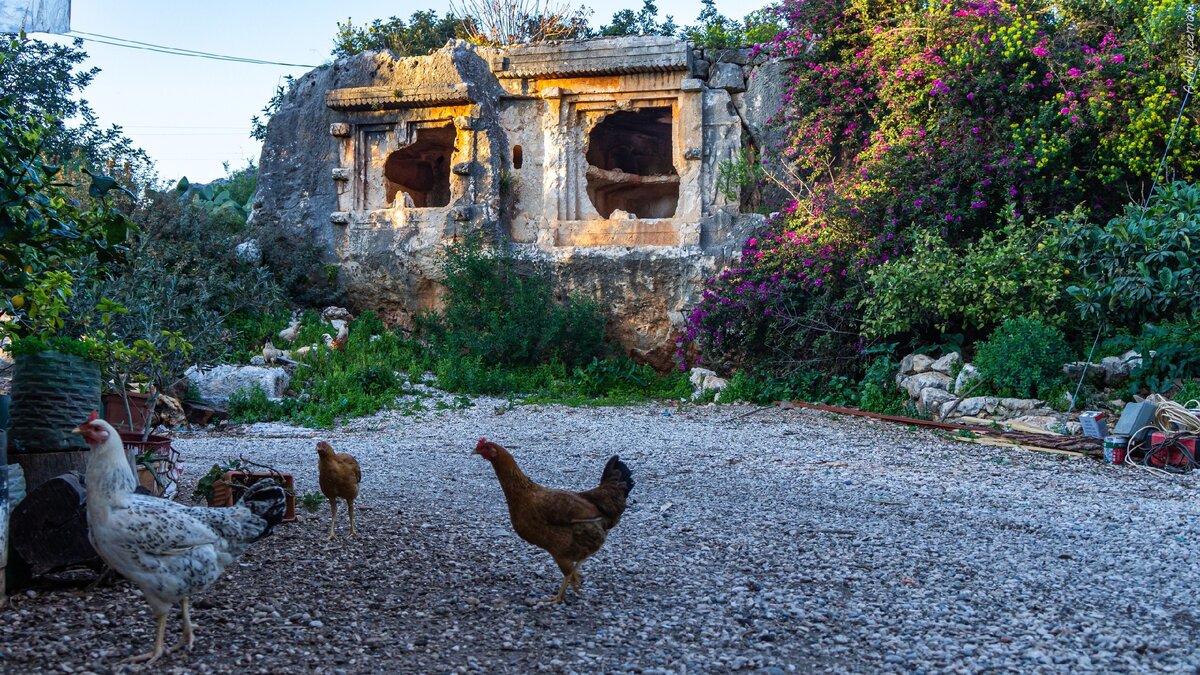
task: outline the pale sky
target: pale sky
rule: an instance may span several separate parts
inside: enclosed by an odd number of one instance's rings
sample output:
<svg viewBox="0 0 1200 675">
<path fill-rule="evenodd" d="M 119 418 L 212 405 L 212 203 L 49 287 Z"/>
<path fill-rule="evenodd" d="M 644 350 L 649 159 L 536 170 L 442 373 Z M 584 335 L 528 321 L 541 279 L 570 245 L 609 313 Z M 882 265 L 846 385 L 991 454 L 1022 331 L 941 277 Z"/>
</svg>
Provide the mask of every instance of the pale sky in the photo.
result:
<svg viewBox="0 0 1200 675">
<path fill-rule="evenodd" d="M 223 161 L 235 168 L 244 166 L 249 159 L 258 160 L 259 144 L 248 136 L 251 117 L 260 111 L 287 74 L 299 77 L 310 69 L 214 61 L 85 42 L 89 58 L 84 64 L 103 70 L 84 93 L 104 125 L 117 124 L 154 159 L 160 178 L 173 181 L 184 175 L 199 183 L 223 176 Z M 72 0 L 72 30 L 155 44 L 225 55 L 289 63 L 318 65 L 329 62 L 337 23 L 351 17 L 356 25 L 395 15 L 406 19 L 414 12 L 432 8 L 442 14 L 449 8 L 446 1 L 428 4 L 405 0 L 389 3 L 360 0 L 267 2 L 220 0 L 198 3 L 139 0 Z M 700 0 L 658 0 L 660 21 L 670 13 L 681 26 L 694 23 L 701 8 Z M 620 9 L 640 9 L 642 0 L 620 0 L 592 4 L 594 27 L 605 23 Z M 716 0 L 722 14 L 738 19 L 766 2 L 739 3 L 732 0 Z M 56 36 L 33 34 L 40 40 L 60 40 Z"/>
</svg>

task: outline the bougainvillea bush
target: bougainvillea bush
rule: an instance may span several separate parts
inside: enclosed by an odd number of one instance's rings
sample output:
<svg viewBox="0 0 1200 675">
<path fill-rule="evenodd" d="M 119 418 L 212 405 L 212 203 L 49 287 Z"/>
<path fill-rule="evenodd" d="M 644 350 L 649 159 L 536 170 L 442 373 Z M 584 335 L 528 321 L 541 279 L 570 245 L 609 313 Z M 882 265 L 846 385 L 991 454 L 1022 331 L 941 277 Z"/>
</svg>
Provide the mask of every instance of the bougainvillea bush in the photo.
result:
<svg viewBox="0 0 1200 675">
<path fill-rule="evenodd" d="M 788 130 L 788 143 L 777 150 L 790 164 L 792 175 L 781 177 L 795 197 L 762 233 L 747 242 L 740 266 L 713 280 L 691 317 L 683 346 L 695 343 L 709 362 L 785 373 L 803 366 L 835 371 L 861 367 L 857 353 L 869 347 L 860 316 L 874 317 L 869 339 L 927 341 L 946 331 L 983 337 L 1027 299 L 1036 299 L 1036 312 L 1051 319 L 1069 279 L 1061 267 L 1030 262 L 1013 269 L 1025 276 L 1001 287 L 1004 296 L 987 311 L 971 313 L 940 305 L 915 307 L 915 320 L 879 322 L 897 309 L 880 305 L 903 297 L 903 282 L 915 272 L 910 255 L 918 247 L 948 259 L 969 250 L 1012 257 L 1020 246 L 1053 243 L 1042 231 L 1048 218 L 1081 208 L 1095 221 L 1104 222 L 1131 200 L 1148 194 L 1185 90 L 1186 8 L 1183 0 L 1028 0 L 937 0 L 918 2 L 870 0 L 786 0 L 775 9 L 786 29 L 762 49 L 792 62 L 792 81 L 777 121 Z M 1185 114 L 1166 162 L 1173 179 L 1194 180 L 1200 172 L 1200 126 Z M 954 282 L 965 303 L 999 286 L 995 277 L 1010 267 L 993 260 Z"/>
</svg>

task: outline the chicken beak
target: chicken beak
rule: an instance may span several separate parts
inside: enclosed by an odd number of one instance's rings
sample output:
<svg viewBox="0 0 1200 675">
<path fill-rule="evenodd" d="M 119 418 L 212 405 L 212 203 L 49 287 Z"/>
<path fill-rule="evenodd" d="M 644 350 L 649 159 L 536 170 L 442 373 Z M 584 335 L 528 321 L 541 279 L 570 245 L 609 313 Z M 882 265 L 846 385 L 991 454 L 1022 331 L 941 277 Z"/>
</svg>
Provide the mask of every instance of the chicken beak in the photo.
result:
<svg viewBox="0 0 1200 675">
<path fill-rule="evenodd" d="M 81 426 L 77 426 L 70 431 L 70 433 L 80 435 L 82 436 L 84 432 Z"/>
</svg>

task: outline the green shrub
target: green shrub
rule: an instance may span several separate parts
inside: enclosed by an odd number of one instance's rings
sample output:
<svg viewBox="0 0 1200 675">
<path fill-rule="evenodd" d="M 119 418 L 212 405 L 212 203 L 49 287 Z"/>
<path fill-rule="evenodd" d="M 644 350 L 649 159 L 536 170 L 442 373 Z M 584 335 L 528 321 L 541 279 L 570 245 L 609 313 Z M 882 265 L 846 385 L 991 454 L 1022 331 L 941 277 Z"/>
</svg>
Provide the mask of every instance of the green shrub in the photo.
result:
<svg viewBox="0 0 1200 675">
<path fill-rule="evenodd" d="M 1144 325 L 1138 336 L 1123 343 L 1142 355 L 1142 364 L 1131 373 L 1129 388 L 1130 393 L 1167 393 L 1178 383 L 1200 377 L 1200 336 L 1196 330 L 1198 316 L 1191 319 L 1169 323 Z"/>
<path fill-rule="evenodd" d="M 1011 203 L 1003 211 L 1003 226 L 997 232 L 985 231 L 979 239 L 958 249 L 937 233 L 922 230 L 913 235 L 911 255 L 877 266 L 868 275 L 869 294 L 859 303 L 864 312 L 863 334 L 870 338 L 878 338 L 935 328 L 942 331 L 961 329 L 980 331 L 996 327 L 1005 317 L 1033 315 L 1053 321 L 1057 319 L 1067 273 L 1054 229 L 1041 225 L 1029 226 L 1015 216 Z"/>
<path fill-rule="evenodd" d="M 1064 381 L 1062 367 L 1070 358 L 1070 351 L 1060 330 L 1035 317 L 1021 317 L 1007 320 L 985 342 L 978 344 L 974 362 L 981 375 L 994 385 L 996 395 L 1048 398 Z"/>
<path fill-rule="evenodd" d="M 1191 379 L 1186 381 L 1176 393 L 1172 396 L 1172 400 L 1182 405 L 1186 405 L 1191 402 L 1200 401 L 1200 380 L 1195 379 Z"/>
<path fill-rule="evenodd" d="M 895 376 L 898 370 L 898 363 L 886 356 L 878 356 L 869 364 L 863 377 L 859 384 L 859 407 L 864 410 L 889 415 L 901 415 L 908 414 L 911 403 L 906 393 L 895 383 Z"/>
<path fill-rule="evenodd" d="M 1195 253 L 1195 242 L 1200 241 L 1200 185 L 1176 182 L 1159 187 L 1149 207 L 1129 203 L 1123 213 L 1103 226 L 1087 223 L 1078 215 L 1063 220 L 1064 241 L 1081 276 L 1081 284 L 1067 288 L 1081 317 L 1087 320 L 1102 320 L 1118 327 L 1135 328 L 1146 322 L 1169 321 L 1200 312 L 1200 264 Z"/>
<path fill-rule="evenodd" d="M 510 254 L 485 246 L 480 236 L 472 235 L 447 247 L 443 267 L 447 292 L 444 311 L 439 314 L 423 314 L 417 322 L 419 331 L 430 341 L 439 357 L 477 356 L 483 365 L 532 366 L 557 360 L 569 367 L 585 363 L 604 353 L 604 318 L 596 302 L 574 297 L 560 303 L 553 297 L 553 286 L 548 271 L 533 265 L 518 270 L 518 260 Z"/>
</svg>

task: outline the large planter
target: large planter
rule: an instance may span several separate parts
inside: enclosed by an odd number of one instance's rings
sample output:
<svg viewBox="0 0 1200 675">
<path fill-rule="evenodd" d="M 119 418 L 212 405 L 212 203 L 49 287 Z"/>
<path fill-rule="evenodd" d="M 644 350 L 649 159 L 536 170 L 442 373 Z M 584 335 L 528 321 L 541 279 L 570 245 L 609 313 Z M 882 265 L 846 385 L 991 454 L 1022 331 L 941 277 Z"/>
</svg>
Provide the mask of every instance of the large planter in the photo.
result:
<svg viewBox="0 0 1200 675">
<path fill-rule="evenodd" d="M 140 435 L 149 425 L 151 414 L 149 407 L 150 395 L 128 391 L 124 396 L 119 392 L 109 392 L 103 393 L 103 418 L 120 432 L 133 432 Z M 128 401 L 128 410 L 125 406 Z"/>
<path fill-rule="evenodd" d="M 79 356 L 53 351 L 46 351 L 33 354 L 21 354 L 16 357 L 12 381 L 8 435 L 9 451 L 15 454 L 85 452 L 88 447 L 81 437 L 69 432 L 100 408 L 101 375 L 98 364 Z"/>
</svg>

